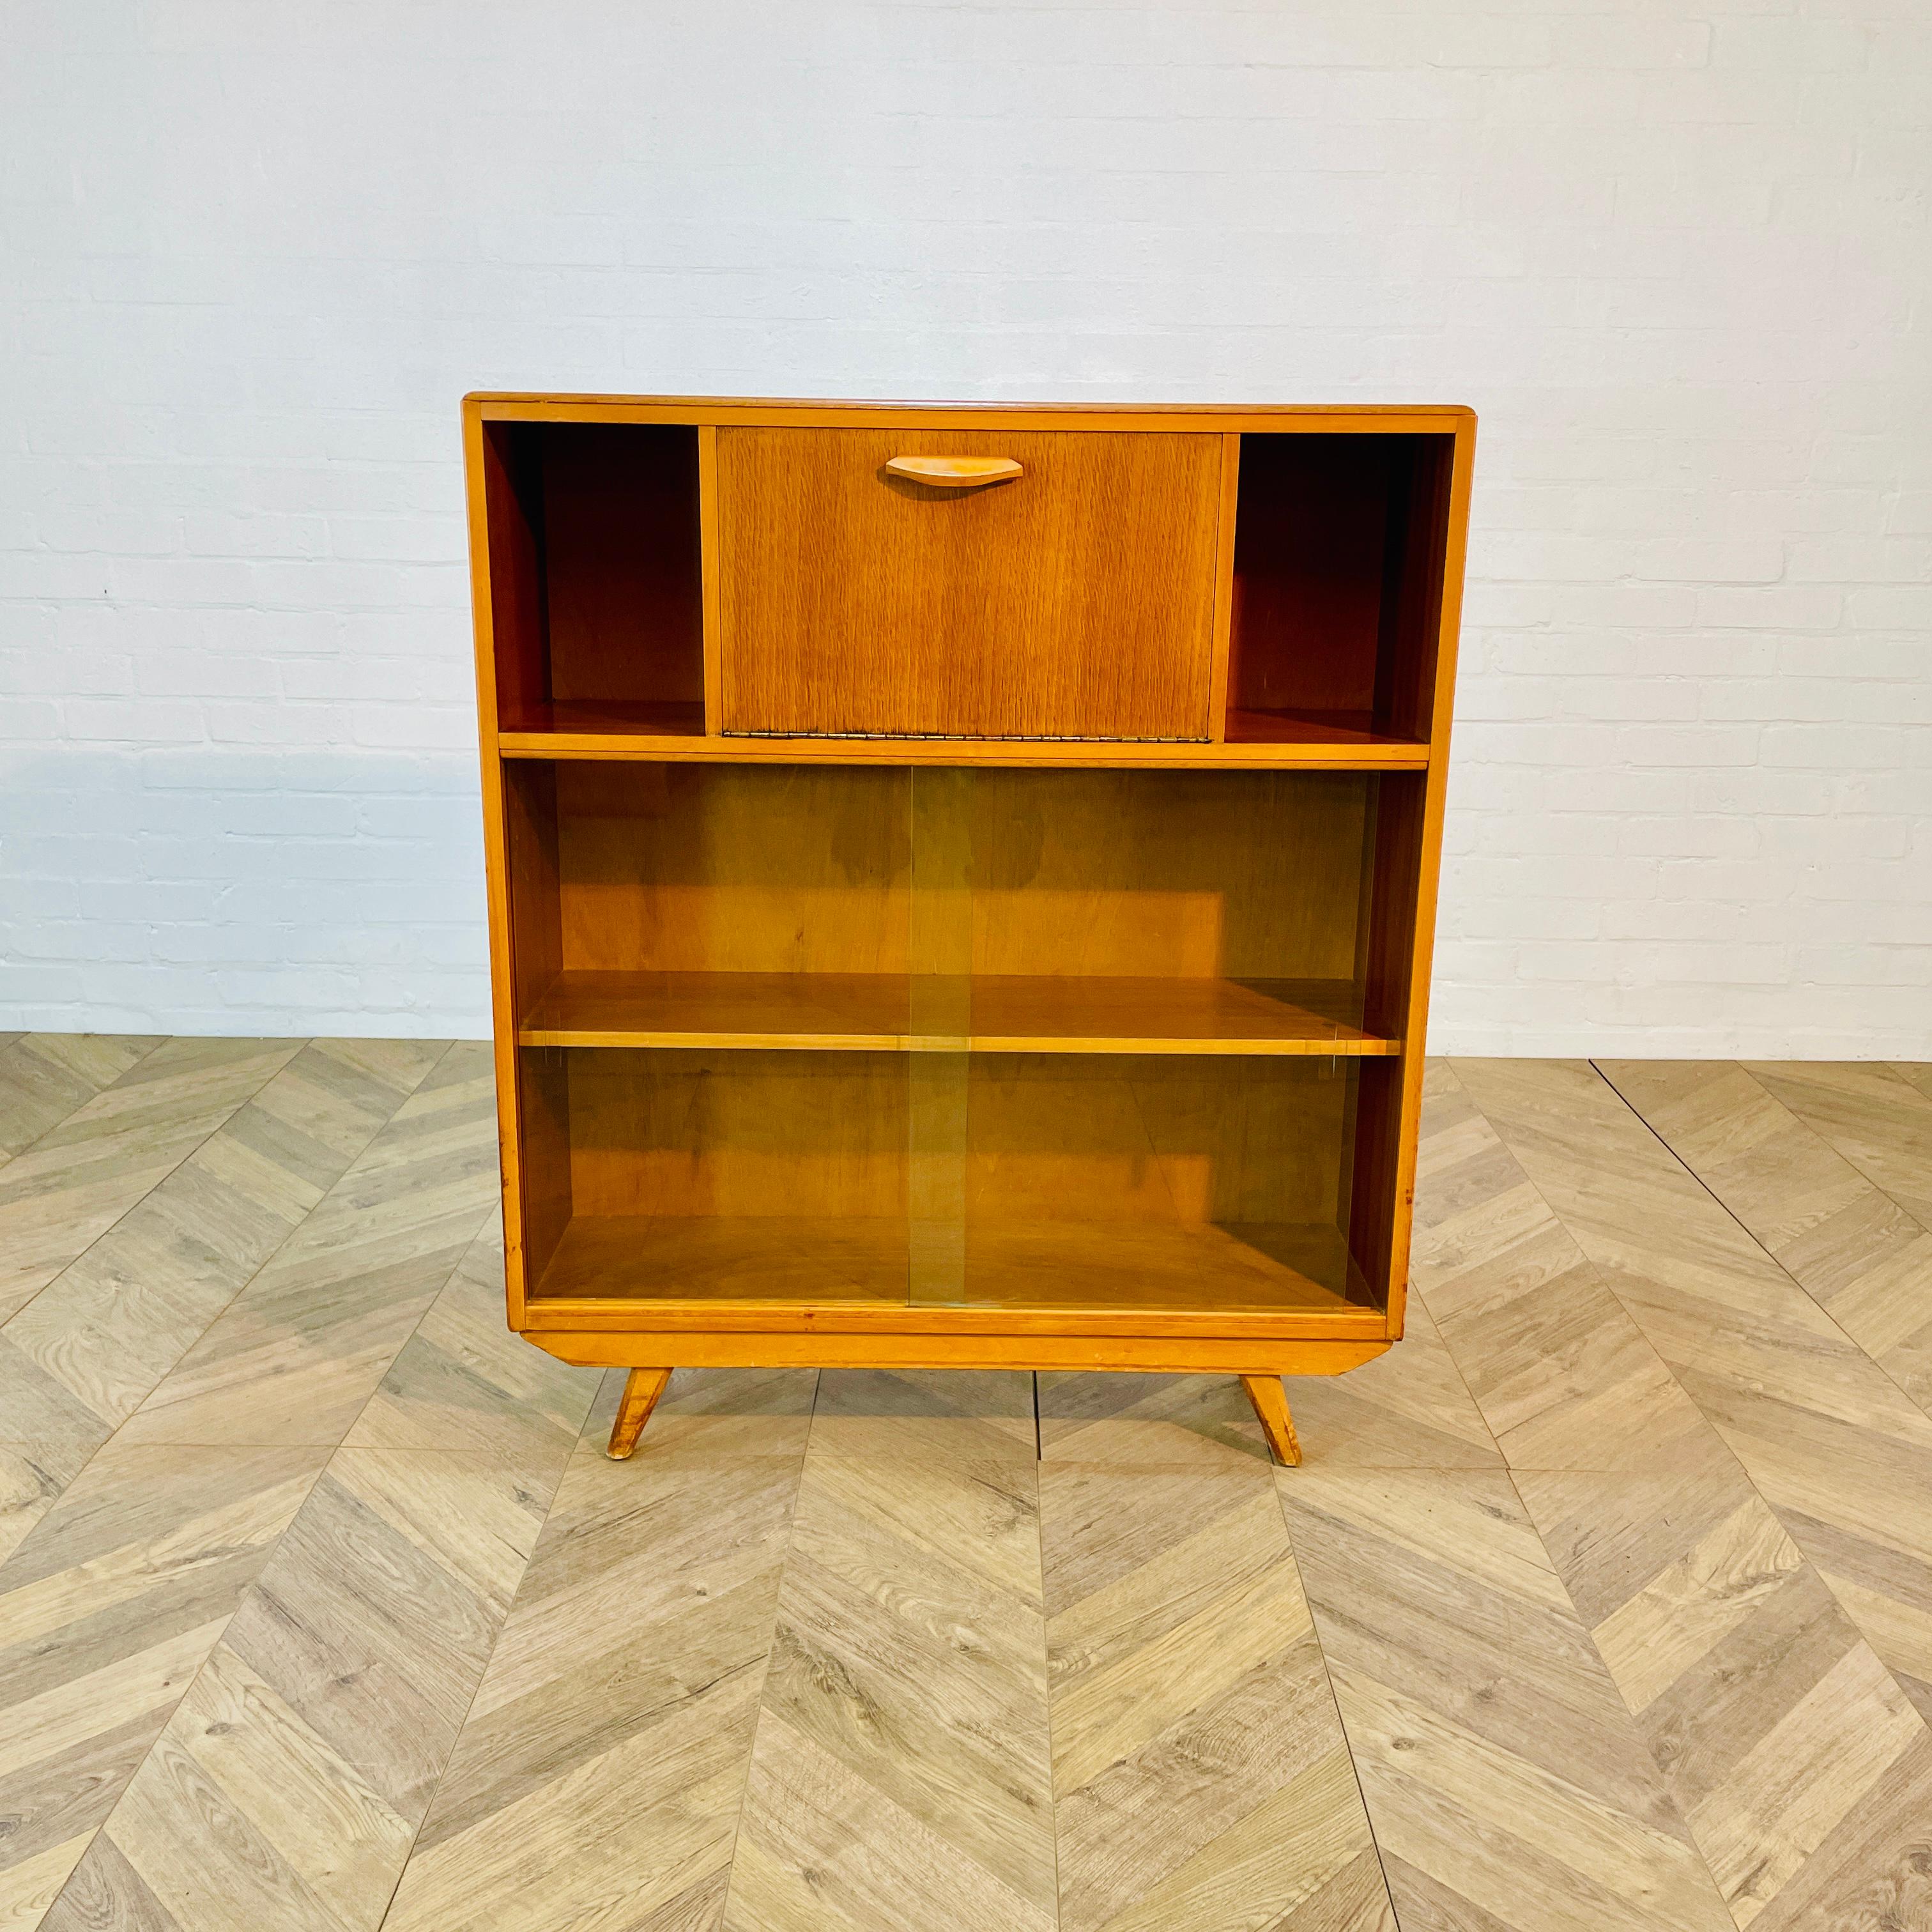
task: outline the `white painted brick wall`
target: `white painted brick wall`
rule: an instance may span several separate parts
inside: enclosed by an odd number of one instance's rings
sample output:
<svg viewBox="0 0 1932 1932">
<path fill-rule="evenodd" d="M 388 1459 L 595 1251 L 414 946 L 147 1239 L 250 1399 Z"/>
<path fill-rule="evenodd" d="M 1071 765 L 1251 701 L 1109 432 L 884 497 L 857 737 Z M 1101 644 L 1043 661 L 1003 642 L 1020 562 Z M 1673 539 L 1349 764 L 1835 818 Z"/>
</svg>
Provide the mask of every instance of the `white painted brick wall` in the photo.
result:
<svg viewBox="0 0 1932 1932">
<path fill-rule="evenodd" d="M 218 1030 L 479 1033 L 486 1015 L 456 400 L 472 386 L 934 397 L 1468 401 L 1483 415 L 1435 1034 L 1444 1048 L 1545 1052 L 1932 1054 L 1932 16 L 1924 0 L 1258 0 L 1252 7 L 623 2 L 14 0 L 0 104 L 0 1024 Z"/>
</svg>

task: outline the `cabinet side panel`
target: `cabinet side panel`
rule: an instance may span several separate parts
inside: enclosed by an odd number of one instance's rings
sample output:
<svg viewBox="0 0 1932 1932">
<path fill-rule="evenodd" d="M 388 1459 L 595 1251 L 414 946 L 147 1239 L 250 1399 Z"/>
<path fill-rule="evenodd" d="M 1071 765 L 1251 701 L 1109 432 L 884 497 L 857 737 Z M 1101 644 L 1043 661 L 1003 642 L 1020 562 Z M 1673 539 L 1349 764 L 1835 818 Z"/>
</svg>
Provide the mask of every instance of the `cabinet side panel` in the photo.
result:
<svg viewBox="0 0 1932 1932">
<path fill-rule="evenodd" d="M 1364 1025 L 1390 1037 L 1407 1040 L 1414 989 L 1414 962 L 1426 790 L 1423 779 L 1403 774 L 1378 780 L 1364 955 Z M 1381 1304 L 1394 1292 L 1389 1270 L 1399 1220 L 1406 1223 L 1404 1057 L 1364 1074 L 1358 1100 L 1350 1219 L 1351 1244 L 1358 1264 Z"/>
<path fill-rule="evenodd" d="M 477 401 L 469 399 L 462 414 L 477 688 L 480 781 L 492 994 L 492 1018 L 505 1240 L 507 1313 L 513 1328 L 524 1322 L 528 1282 L 521 1231 L 520 1136 L 506 826 L 506 772 L 497 748 L 500 719 L 527 701 L 532 676 L 542 688 L 541 591 L 533 525 L 516 486 L 512 429 L 484 423 Z"/>
<path fill-rule="evenodd" d="M 570 1130 L 568 1054 L 559 1048 L 525 1048 L 518 1054 L 520 1154 L 520 1214 L 523 1274 L 527 1294 L 534 1295 L 570 1222 L 574 1210 Z"/>
<path fill-rule="evenodd" d="M 1405 1225 L 1410 1204 L 1402 1192 L 1403 1060 L 1363 1061 L 1355 1116 L 1348 1228 L 1349 1246 L 1376 1306 L 1386 1308 L 1397 1298 L 1391 1267 L 1399 1222 Z"/>
<path fill-rule="evenodd" d="M 515 1024 L 558 974 L 561 959 L 556 767 L 526 761 L 502 766 L 502 831 L 507 938 L 508 1010 L 499 1023 L 514 1040 Z M 499 1081 L 508 1080 L 514 1106 L 506 1114 L 505 1132 L 514 1156 L 504 1160 L 506 1268 L 526 1297 L 534 1289 L 569 1219 L 568 1168 L 562 1061 L 556 1056 L 500 1052 Z"/>
<path fill-rule="evenodd" d="M 1430 736 L 1435 705 L 1454 446 L 1450 436 L 1406 439 L 1390 489 L 1375 709 L 1382 729 L 1401 737 L 1424 740 Z"/>
<path fill-rule="evenodd" d="M 543 519 L 541 478 L 528 432 L 508 424 L 479 424 L 476 458 L 482 486 L 484 568 L 488 596 L 478 600 L 479 647 L 490 658 L 495 710 L 487 721 L 491 730 L 512 729 L 540 710 L 549 698 L 541 536 Z"/>
<path fill-rule="evenodd" d="M 1365 1024 L 1404 1040 L 1403 1056 L 1364 1072 L 1356 1139 L 1357 1168 L 1351 1232 L 1360 1265 L 1387 1307 L 1390 1334 L 1401 1334 L 1406 1302 L 1432 965 L 1474 435 L 1473 423 L 1464 422 L 1454 437 L 1420 437 L 1400 523 L 1400 582 L 1392 583 L 1382 696 L 1401 721 L 1397 728 L 1430 740 L 1432 758 L 1426 773 L 1382 778 L 1365 973 Z"/>
<path fill-rule="evenodd" d="M 1474 418 L 1462 421 L 1439 461 L 1435 486 L 1445 497 L 1441 517 L 1442 565 L 1431 584 L 1432 605 L 1425 614 L 1432 650 L 1429 675 L 1430 757 L 1417 838 L 1417 878 L 1402 1076 L 1396 1195 L 1392 1230 L 1388 1304 L 1390 1334 L 1402 1333 L 1406 1289 L 1433 951 L 1475 436 Z"/>
</svg>

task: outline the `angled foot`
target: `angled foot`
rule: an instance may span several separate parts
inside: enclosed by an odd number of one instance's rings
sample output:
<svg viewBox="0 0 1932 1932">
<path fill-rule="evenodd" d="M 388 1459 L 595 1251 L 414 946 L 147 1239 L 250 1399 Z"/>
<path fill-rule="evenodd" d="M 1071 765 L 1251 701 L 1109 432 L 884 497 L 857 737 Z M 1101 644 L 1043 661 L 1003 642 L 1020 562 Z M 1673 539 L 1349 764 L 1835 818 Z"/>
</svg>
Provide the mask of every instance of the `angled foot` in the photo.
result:
<svg viewBox="0 0 1932 1932">
<path fill-rule="evenodd" d="M 1297 1466 L 1301 1462 L 1301 1454 L 1281 1378 L 1276 1376 L 1243 1376 L 1240 1378 L 1276 1459 L 1286 1466 Z"/>
<path fill-rule="evenodd" d="M 642 1432 L 673 1371 L 668 1368 L 633 1368 L 629 1371 L 607 1448 L 607 1455 L 613 1460 L 627 1460 L 634 1450 Z"/>
</svg>

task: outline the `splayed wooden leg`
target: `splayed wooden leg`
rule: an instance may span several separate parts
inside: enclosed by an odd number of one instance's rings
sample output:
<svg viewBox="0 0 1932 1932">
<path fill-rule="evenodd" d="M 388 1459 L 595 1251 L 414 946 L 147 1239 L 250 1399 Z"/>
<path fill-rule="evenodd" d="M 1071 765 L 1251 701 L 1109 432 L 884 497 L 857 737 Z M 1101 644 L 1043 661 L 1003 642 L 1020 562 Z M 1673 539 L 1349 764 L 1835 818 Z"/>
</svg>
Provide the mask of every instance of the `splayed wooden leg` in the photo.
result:
<svg viewBox="0 0 1932 1932">
<path fill-rule="evenodd" d="M 1281 1378 L 1273 1376 L 1243 1376 L 1240 1378 L 1253 1406 L 1263 1431 L 1277 1460 L 1286 1466 L 1297 1466 L 1301 1462 L 1301 1454 Z"/>
<path fill-rule="evenodd" d="M 629 1371 L 607 1448 L 607 1456 L 614 1460 L 628 1459 L 634 1450 L 642 1432 L 673 1371 L 668 1368 L 633 1368 Z"/>
</svg>

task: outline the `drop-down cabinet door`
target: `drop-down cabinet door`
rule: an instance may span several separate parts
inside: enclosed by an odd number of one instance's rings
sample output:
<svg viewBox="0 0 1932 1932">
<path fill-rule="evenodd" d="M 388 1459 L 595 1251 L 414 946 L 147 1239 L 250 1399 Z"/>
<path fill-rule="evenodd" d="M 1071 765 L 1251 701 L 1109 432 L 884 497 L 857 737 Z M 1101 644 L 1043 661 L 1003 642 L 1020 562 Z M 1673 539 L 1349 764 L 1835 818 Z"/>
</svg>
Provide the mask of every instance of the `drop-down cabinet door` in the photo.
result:
<svg viewBox="0 0 1932 1932">
<path fill-rule="evenodd" d="M 1205 740 L 1208 738 L 1225 438 L 1197 433 L 725 428 L 717 431 L 716 532 L 721 723 L 726 733 Z"/>
</svg>

